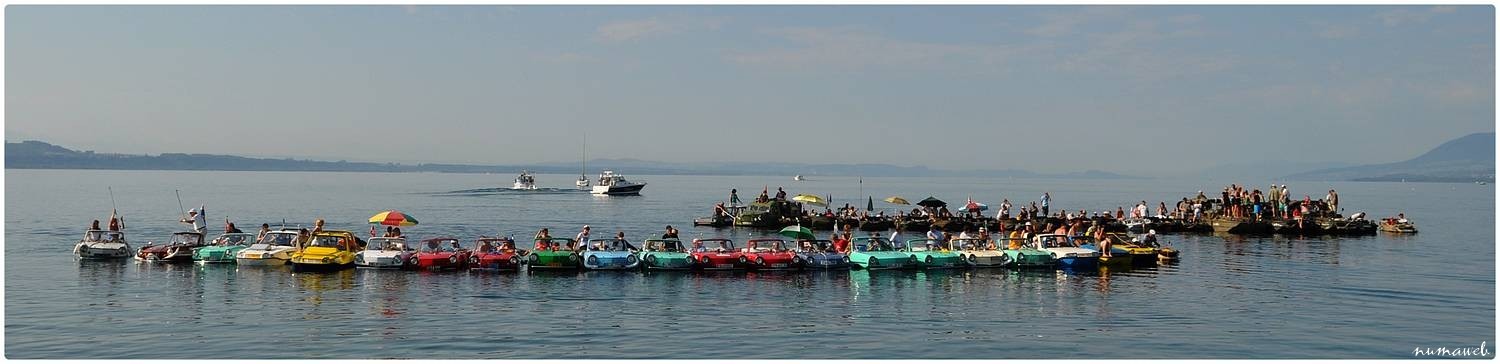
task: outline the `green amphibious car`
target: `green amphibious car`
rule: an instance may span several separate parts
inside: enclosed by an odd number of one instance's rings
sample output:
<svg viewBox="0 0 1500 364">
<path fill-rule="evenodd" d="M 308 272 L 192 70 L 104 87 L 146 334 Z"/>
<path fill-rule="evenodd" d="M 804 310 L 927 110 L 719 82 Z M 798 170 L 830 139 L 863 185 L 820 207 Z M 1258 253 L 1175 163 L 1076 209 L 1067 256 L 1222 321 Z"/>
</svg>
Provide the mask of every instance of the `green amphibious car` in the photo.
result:
<svg viewBox="0 0 1500 364">
<path fill-rule="evenodd" d="M 896 249 L 889 240 L 881 237 L 858 237 L 853 240 L 849 258 L 851 264 L 862 269 L 903 269 L 917 266 L 915 258 L 911 255 Z"/>
<path fill-rule="evenodd" d="M 209 246 L 202 247 L 194 251 L 193 256 L 194 260 L 201 263 L 235 263 L 237 253 L 242 250 L 246 249 L 249 245 L 255 242 L 256 235 L 249 233 L 226 233 L 219 236 L 212 241 Z"/>
<path fill-rule="evenodd" d="M 1023 238 L 998 238 L 997 245 L 1006 256 L 1008 264 L 1012 267 L 1017 268 L 1023 268 L 1052 269 L 1055 263 L 1050 252 L 1036 249 L 1027 244 L 1030 242 Z"/>
<path fill-rule="evenodd" d="M 648 270 L 685 270 L 693 268 L 694 261 L 679 239 L 646 239 L 643 245 L 643 250 L 636 253 L 643 269 Z"/>
<path fill-rule="evenodd" d="M 569 238 L 550 238 L 537 240 L 535 249 L 528 254 L 525 263 L 528 269 L 547 269 L 570 270 L 582 268 L 580 254 L 576 251 L 577 245 L 576 240 Z"/>
<path fill-rule="evenodd" d="M 962 263 L 960 255 L 956 252 L 947 249 L 944 243 L 940 240 L 920 238 L 922 239 L 910 239 L 906 241 L 905 247 L 902 251 L 912 257 L 916 264 L 916 268 L 929 269 L 940 269 L 960 267 Z"/>
</svg>

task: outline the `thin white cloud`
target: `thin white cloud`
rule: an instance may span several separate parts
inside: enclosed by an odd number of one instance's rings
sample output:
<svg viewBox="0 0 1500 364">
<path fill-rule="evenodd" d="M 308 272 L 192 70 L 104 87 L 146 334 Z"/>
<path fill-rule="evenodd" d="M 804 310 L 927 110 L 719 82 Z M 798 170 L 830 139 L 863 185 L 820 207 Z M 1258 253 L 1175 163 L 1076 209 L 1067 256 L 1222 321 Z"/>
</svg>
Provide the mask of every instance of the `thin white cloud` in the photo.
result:
<svg viewBox="0 0 1500 364">
<path fill-rule="evenodd" d="M 957 64 L 971 64 L 992 65 L 1000 63 L 1017 53 L 1017 49 L 1005 46 L 912 41 L 887 38 L 873 33 L 850 27 L 821 28 L 817 27 L 791 27 L 787 28 L 762 29 L 759 33 L 784 39 L 797 45 L 792 47 L 758 50 L 730 52 L 726 57 L 731 62 L 749 65 L 793 67 L 823 66 L 852 67 L 880 66 L 885 67 L 930 67 Z"/>
<path fill-rule="evenodd" d="M 1360 33 L 1360 29 L 1356 26 L 1347 24 L 1332 24 L 1330 25 L 1323 25 L 1319 31 L 1318 36 L 1325 39 L 1342 39 L 1356 36 Z"/>
<path fill-rule="evenodd" d="M 1044 15 L 1044 21 L 1040 24 L 1024 31 L 1028 34 L 1043 37 L 1057 37 L 1064 36 L 1074 33 L 1076 28 L 1089 23 L 1110 18 L 1117 18 L 1130 11 L 1128 7 L 1112 6 L 1090 6 L 1080 8 L 1076 11 L 1062 12 Z M 1187 17 L 1181 19 L 1190 22 L 1199 20 Z"/>
<path fill-rule="evenodd" d="M 598 27 L 596 31 L 596 39 L 606 42 L 619 43 L 635 41 L 689 31 L 700 30 L 717 30 L 729 21 L 725 17 L 695 17 L 679 16 L 677 17 L 654 17 L 646 19 L 626 20 L 607 23 Z"/>
<path fill-rule="evenodd" d="M 602 25 L 597 30 L 596 36 L 602 40 L 612 42 L 620 42 L 633 41 L 642 39 L 657 35 L 669 33 L 673 31 L 669 26 L 657 19 L 653 18 L 649 19 L 614 22 Z"/>
<path fill-rule="evenodd" d="M 1392 27 L 1407 24 L 1425 23 L 1438 14 L 1452 13 L 1458 9 L 1453 6 L 1434 6 L 1424 9 L 1413 7 L 1402 7 L 1392 10 L 1377 13 L 1373 16 L 1382 22 L 1385 26 Z"/>
</svg>

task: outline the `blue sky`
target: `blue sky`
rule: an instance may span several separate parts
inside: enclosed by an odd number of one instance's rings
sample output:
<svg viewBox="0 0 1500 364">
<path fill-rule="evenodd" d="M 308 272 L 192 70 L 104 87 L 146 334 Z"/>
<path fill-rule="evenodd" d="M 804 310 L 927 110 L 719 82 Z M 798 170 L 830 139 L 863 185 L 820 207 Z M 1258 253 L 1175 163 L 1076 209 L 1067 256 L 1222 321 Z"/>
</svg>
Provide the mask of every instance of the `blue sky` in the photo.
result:
<svg viewBox="0 0 1500 364">
<path fill-rule="evenodd" d="M 696 6 L 10 6 L 6 7 L 6 140 L 41 139 L 77 149 L 136 153 L 191 152 L 409 162 L 517 163 L 575 161 L 585 131 L 591 158 L 621 157 L 669 161 L 797 161 L 815 163 L 885 163 L 957 169 L 1020 168 L 1048 172 L 1100 169 L 1136 175 L 1179 175 L 1217 164 L 1271 160 L 1382 162 L 1406 159 L 1457 136 L 1495 129 L 1494 7 L 1487 6 Z"/>
</svg>

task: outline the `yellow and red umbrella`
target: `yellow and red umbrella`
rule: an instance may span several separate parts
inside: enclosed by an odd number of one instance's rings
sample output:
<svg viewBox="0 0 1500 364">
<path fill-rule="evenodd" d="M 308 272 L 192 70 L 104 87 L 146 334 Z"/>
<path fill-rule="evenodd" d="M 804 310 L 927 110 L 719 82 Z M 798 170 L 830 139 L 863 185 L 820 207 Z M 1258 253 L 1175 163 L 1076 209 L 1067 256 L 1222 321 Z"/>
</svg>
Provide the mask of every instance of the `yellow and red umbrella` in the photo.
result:
<svg viewBox="0 0 1500 364">
<path fill-rule="evenodd" d="M 376 214 L 369 219 L 369 223 L 393 226 L 410 226 L 417 225 L 418 221 L 413 217 L 411 216 L 396 210 L 390 210 Z"/>
</svg>

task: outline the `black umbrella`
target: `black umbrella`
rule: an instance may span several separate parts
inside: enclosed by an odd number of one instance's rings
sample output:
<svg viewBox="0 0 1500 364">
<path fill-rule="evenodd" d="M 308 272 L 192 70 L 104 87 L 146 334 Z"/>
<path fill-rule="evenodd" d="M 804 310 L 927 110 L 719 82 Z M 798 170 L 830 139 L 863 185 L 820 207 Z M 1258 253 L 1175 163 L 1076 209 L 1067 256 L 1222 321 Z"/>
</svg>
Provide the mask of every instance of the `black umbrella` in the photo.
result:
<svg viewBox="0 0 1500 364">
<path fill-rule="evenodd" d="M 926 207 L 935 208 L 942 207 L 947 205 L 946 203 L 931 196 L 917 203 L 917 205 Z"/>
<path fill-rule="evenodd" d="M 867 202 L 866 211 L 873 211 L 873 197 L 871 196 L 867 198 Z"/>
</svg>

